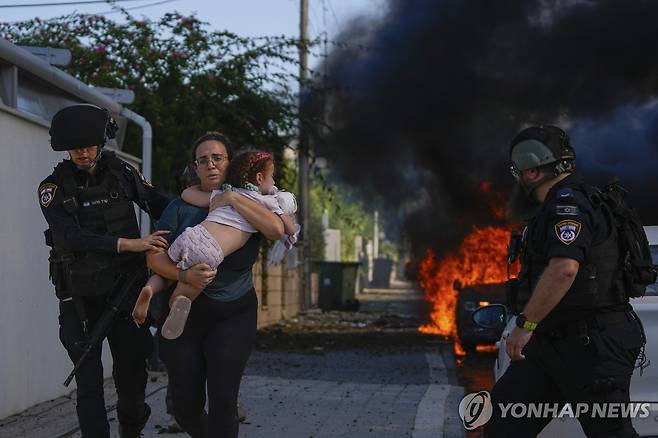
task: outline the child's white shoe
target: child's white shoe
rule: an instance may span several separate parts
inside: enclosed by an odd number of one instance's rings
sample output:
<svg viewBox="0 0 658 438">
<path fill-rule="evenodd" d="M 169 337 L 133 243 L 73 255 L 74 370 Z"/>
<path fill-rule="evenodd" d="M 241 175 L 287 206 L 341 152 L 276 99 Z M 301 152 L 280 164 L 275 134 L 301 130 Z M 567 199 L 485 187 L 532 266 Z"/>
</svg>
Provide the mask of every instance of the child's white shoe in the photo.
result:
<svg viewBox="0 0 658 438">
<path fill-rule="evenodd" d="M 175 299 L 171 306 L 169 314 L 161 330 L 162 336 L 167 339 L 176 339 L 182 334 L 189 314 L 192 303 L 190 299 L 184 296 L 180 296 Z"/>
</svg>

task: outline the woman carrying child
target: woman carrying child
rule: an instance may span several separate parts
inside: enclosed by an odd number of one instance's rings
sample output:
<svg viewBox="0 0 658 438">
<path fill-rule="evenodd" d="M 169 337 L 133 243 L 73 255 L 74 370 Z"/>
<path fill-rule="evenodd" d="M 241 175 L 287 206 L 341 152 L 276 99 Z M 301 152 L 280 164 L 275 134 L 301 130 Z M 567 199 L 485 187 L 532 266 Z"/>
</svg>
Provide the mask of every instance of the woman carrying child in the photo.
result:
<svg viewBox="0 0 658 438">
<path fill-rule="evenodd" d="M 201 263 L 207 264 L 214 271 L 226 257 L 242 247 L 257 230 L 243 217 L 229 206 L 211 210 L 205 220 L 194 227 L 188 228 L 169 246 L 168 255 L 183 271 Z M 199 207 L 209 207 L 212 198 L 227 190 L 232 190 L 263 205 L 282 218 L 286 234 L 293 237 L 296 233 L 296 225 L 290 216 L 294 211 L 283 212 L 277 197 L 278 191 L 274 185 L 274 162 L 271 154 L 263 151 L 246 151 L 237 156 L 228 167 L 228 184 L 224 184 L 221 190 L 213 190 L 210 195 L 197 186 L 186 189 L 182 195 L 182 200 Z M 192 302 L 203 290 L 183 282 L 178 282 L 170 301 L 171 309 L 161 331 L 163 338 L 174 339 L 180 336 L 183 331 Z M 151 277 L 141 292 L 133 312 L 136 322 L 143 323 L 146 317 L 150 301 L 154 293 L 159 293 L 171 283 L 157 274 Z M 281 191 L 281 195 L 293 195 Z M 291 204 L 283 202 L 284 206 Z"/>
<path fill-rule="evenodd" d="M 284 236 L 284 224 L 280 217 L 261 204 L 234 191 L 225 191 L 213 198 L 213 207 L 230 206 L 259 232 L 250 235 L 245 244 L 224 259 L 218 272 L 207 267 L 206 275 L 209 283 L 192 303 L 185 328 L 180 337 L 170 340 L 160 338 L 161 352 L 167 368 L 175 418 L 184 430 L 194 438 L 211 437 L 238 437 L 238 424 L 236 406 L 240 383 L 245 366 L 252 349 L 256 334 L 257 300 L 253 284 L 252 267 L 258 255 L 261 234 L 271 240 L 277 240 Z M 219 133 L 211 132 L 196 140 L 192 152 L 194 170 L 200 182 L 200 189 L 208 195 L 224 183 L 232 149 L 227 139 Z M 172 231 L 166 236 L 170 244 L 189 227 L 194 227 L 206 219 L 209 210 L 189 204 L 179 198 L 172 202 L 162 214 L 159 224 L 159 229 Z M 147 258 L 150 268 L 164 278 L 185 282 L 187 273 L 176 266 L 165 252 L 149 254 Z M 205 412 L 207 386 L 209 412 Z"/>
</svg>

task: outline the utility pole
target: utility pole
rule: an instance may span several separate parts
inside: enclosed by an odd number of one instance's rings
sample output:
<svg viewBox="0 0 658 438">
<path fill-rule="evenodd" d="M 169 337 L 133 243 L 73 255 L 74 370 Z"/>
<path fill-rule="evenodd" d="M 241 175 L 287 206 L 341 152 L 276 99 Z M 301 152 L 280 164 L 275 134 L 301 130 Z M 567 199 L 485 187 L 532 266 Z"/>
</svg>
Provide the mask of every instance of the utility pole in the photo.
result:
<svg viewBox="0 0 658 438">
<path fill-rule="evenodd" d="M 308 38 L 307 34 L 308 22 L 308 0 L 300 0 L 300 35 L 299 58 L 300 65 L 299 72 L 299 135 L 298 158 L 298 171 L 301 206 L 302 262 L 300 269 L 300 304 L 303 310 L 311 307 L 311 246 L 309 229 L 310 225 L 310 211 L 309 170 L 309 155 L 310 149 L 304 111 L 305 103 L 303 102 L 307 86 L 308 74 Z"/>
<path fill-rule="evenodd" d="M 374 220 L 373 243 L 373 257 L 378 259 L 379 255 L 379 214 L 378 210 L 375 210 L 374 215 Z"/>
</svg>

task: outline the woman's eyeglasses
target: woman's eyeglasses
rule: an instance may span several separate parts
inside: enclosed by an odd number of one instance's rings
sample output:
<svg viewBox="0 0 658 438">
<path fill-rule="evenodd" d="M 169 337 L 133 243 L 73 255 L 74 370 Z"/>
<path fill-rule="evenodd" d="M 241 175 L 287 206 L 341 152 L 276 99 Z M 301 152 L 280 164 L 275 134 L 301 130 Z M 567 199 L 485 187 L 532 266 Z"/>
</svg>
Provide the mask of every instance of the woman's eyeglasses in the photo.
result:
<svg viewBox="0 0 658 438">
<path fill-rule="evenodd" d="M 207 167 L 212 160 L 213 165 L 216 165 L 221 163 L 225 160 L 227 160 L 227 156 L 220 154 L 212 154 L 209 158 L 204 156 L 197 159 L 193 161 L 193 164 L 197 167 L 201 166 L 205 166 Z"/>
</svg>

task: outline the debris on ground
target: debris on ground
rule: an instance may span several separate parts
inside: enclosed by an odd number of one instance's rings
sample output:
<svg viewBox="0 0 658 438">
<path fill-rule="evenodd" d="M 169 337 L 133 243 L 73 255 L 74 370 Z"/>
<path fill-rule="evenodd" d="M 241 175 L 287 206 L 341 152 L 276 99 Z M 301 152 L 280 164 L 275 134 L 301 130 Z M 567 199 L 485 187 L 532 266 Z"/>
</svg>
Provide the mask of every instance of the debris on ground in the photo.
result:
<svg viewBox="0 0 658 438">
<path fill-rule="evenodd" d="M 421 348 L 446 342 L 445 338 L 433 335 L 422 334 L 418 331 L 419 319 L 415 317 L 390 313 L 333 311 L 325 312 L 314 309 L 301 313 L 291 319 L 285 320 L 259 330 L 255 346 L 259 350 L 304 350 L 310 352 L 321 353 L 325 350 L 359 349 L 380 350 L 392 350 Z"/>
</svg>

